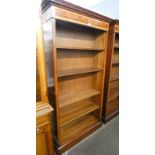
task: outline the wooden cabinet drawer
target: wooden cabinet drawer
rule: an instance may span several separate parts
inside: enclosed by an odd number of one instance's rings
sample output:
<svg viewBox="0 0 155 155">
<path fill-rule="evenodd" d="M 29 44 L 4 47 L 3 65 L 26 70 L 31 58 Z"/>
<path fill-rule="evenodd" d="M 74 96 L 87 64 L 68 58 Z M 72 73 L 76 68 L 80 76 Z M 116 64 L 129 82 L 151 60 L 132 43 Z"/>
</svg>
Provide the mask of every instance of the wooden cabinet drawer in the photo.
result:
<svg viewBox="0 0 155 155">
<path fill-rule="evenodd" d="M 107 103 L 106 112 L 106 116 L 109 116 L 115 113 L 119 110 L 119 99 L 117 96 L 117 98 Z"/>
</svg>

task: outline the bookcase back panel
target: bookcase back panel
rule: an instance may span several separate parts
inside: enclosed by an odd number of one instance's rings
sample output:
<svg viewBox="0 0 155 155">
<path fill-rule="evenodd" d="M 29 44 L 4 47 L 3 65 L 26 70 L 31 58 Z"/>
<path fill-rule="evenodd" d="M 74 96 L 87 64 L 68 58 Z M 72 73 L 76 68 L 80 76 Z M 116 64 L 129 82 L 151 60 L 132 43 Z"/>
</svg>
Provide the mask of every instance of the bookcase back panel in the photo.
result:
<svg viewBox="0 0 155 155">
<path fill-rule="evenodd" d="M 89 74 L 77 75 L 66 77 L 60 78 L 59 81 L 58 88 L 60 97 L 61 96 L 66 95 L 70 95 L 75 94 L 84 90 L 90 89 L 94 86 L 92 85 L 93 81 L 93 77 L 89 75 L 93 75 L 91 73 L 87 73 Z"/>
<path fill-rule="evenodd" d="M 56 46 L 60 48 L 60 47 L 67 48 L 92 48 L 92 49 L 96 47 L 96 40 L 102 33 L 103 35 L 103 31 L 96 30 L 91 28 L 87 28 L 83 26 L 80 26 L 78 25 L 65 22 L 57 21 L 56 28 Z M 101 45 L 97 47 L 99 48 L 103 48 L 103 44 L 100 44 Z"/>
<path fill-rule="evenodd" d="M 72 51 L 68 50 L 58 50 L 58 55 L 57 53 L 58 60 L 57 58 L 58 64 L 57 62 L 58 66 L 58 71 L 65 70 L 81 68 L 86 68 L 93 67 L 94 57 L 94 52 L 90 51 L 78 51 L 70 50 Z"/>
<path fill-rule="evenodd" d="M 102 91 L 103 87 L 102 82 L 103 71 L 102 71 L 100 72 L 99 72 L 93 75 L 93 88 L 99 91 Z"/>
</svg>

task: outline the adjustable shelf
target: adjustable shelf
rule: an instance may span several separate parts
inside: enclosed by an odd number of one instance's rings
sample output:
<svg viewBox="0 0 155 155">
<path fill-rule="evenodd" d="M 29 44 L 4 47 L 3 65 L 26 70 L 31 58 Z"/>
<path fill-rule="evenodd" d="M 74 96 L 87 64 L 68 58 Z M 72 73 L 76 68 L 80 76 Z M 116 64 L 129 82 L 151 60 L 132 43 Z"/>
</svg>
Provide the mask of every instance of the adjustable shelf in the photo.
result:
<svg viewBox="0 0 155 155">
<path fill-rule="evenodd" d="M 119 64 L 119 58 L 118 54 L 114 54 L 112 60 L 112 64 Z"/>
<path fill-rule="evenodd" d="M 108 102 L 109 102 L 113 100 L 119 96 L 119 92 L 117 91 L 115 92 L 114 92 L 108 96 Z"/>
<path fill-rule="evenodd" d="M 87 90 L 81 91 L 81 92 L 70 95 L 68 95 L 60 96 L 59 101 L 60 99 L 59 106 L 59 107 L 63 107 L 74 103 L 88 98 L 101 94 L 102 93 L 94 89 L 89 89 Z"/>
<path fill-rule="evenodd" d="M 110 81 L 114 81 L 119 79 L 119 73 L 112 73 L 110 79 Z"/>
<path fill-rule="evenodd" d="M 106 118 L 107 120 L 112 117 L 116 115 L 117 113 L 118 115 L 119 109 L 119 104 L 118 99 L 119 101 L 118 97 L 110 101 L 108 101 L 107 106 L 106 113 L 107 117 Z"/>
<path fill-rule="evenodd" d="M 63 126 L 81 117 L 86 115 L 95 110 L 99 109 L 100 107 L 99 105 L 90 100 L 83 100 L 85 101 L 78 102 L 70 106 L 66 106 L 66 107 L 60 109 L 60 126 Z"/>
<path fill-rule="evenodd" d="M 119 48 L 119 43 L 115 43 L 114 46 L 114 48 Z"/>
<path fill-rule="evenodd" d="M 58 71 L 58 77 L 63 77 L 68 76 L 81 74 L 90 73 L 102 71 L 102 69 L 101 68 L 89 67 L 87 68 L 80 68 L 74 69 L 64 70 Z"/>
<path fill-rule="evenodd" d="M 79 137 L 80 137 L 90 131 L 91 128 L 95 127 L 98 123 L 98 121 L 96 117 L 90 114 L 88 115 L 87 115 L 84 117 L 78 120 L 77 121 L 70 124 L 61 128 L 61 133 L 62 137 L 61 142 L 63 144 L 69 143 L 71 141 L 75 140 Z"/>
<path fill-rule="evenodd" d="M 73 51 L 71 50 L 77 51 L 81 50 L 82 51 L 102 51 L 105 49 L 101 48 L 89 48 L 85 47 L 87 48 L 81 47 L 57 47 L 58 51 L 60 48 L 60 50 L 65 49 L 71 52 Z"/>
</svg>

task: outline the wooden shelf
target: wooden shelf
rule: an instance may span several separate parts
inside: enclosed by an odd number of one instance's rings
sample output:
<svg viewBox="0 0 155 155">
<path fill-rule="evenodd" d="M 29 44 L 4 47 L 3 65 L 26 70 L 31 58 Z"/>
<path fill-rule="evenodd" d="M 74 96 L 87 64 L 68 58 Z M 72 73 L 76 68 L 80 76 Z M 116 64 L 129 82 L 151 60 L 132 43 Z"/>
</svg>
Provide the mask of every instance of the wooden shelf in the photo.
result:
<svg viewBox="0 0 155 155">
<path fill-rule="evenodd" d="M 113 60 L 112 59 L 112 64 L 119 64 L 119 60 L 115 60 L 117 59 Z"/>
<path fill-rule="evenodd" d="M 70 51 L 75 50 L 88 51 L 103 51 L 105 49 L 101 48 L 89 48 L 81 47 L 83 48 L 79 47 L 57 47 L 57 49 L 66 49 Z"/>
<path fill-rule="evenodd" d="M 95 126 L 98 122 L 97 118 L 95 116 L 91 115 L 86 115 L 86 116 L 82 118 L 75 122 L 61 128 L 61 143 L 64 144 L 65 144 L 76 139 L 82 135 L 82 134 L 88 130 L 90 130 L 91 127 Z"/>
<path fill-rule="evenodd" d="M 110 117 L 115 113 L 118 113 L 119 107 L 119 100 L 120 99 L 116 98 L 114 99 L 109 102 L 108 102 L 106 111 L 106 115 Z"/>
<path fill-rule="evenodd" d="M 102 93 L 94 89 L 87 89 L 89 90 L 85 90 L 75 94 L 69 95 L 60 96 L 59 99 L 59 107 L 63 107 L 76 102 L 89 98 L 100 94 Z"/>
<path fill-rule="evenodd" d="M 119 96 L 119 91 L 118 91 L 114 93 L 112 93 L 112 94 L 108 96 L 108 102 L 109 102 L 115 99 Z"/>
<path fill-rule="evenodd" d="M 112 64 L 119 64 L 119 56 L 115 54 L 114 55 L 112 59 Z"/>
<path fill-rule="evenodd" d="M 63 77 L 67 76 L 76 75 L 87 73 L 90 73 L 102 71 L 102 69 L 98 68 L 91 67 L 87 68 L 82 68 L 74 69 L 66 70 L 58 71 L 58 77 Z"/>
<path fill-rule="evenodd" d="M 89 100 L 84 100 L 86 101 L 82 101 L 71 105 L 60 109 L 60 125 L 61 127 L 79 118 L 81 118 L 81 117 L 86 115 L 95 110 L 99 109 L 99 105 L 98 105 L 95 103 Z"/>
<path fill-rule="evenodd" d="M 119 48 L 119 43 L 115 43 L 114 46 L 114 48 Z"/>
<path fill-rule="evenodd" d="M 114 81 L 119 79 L 119 73 L 112 73 L 110 77 L 110 81 Z"/>
</svg>

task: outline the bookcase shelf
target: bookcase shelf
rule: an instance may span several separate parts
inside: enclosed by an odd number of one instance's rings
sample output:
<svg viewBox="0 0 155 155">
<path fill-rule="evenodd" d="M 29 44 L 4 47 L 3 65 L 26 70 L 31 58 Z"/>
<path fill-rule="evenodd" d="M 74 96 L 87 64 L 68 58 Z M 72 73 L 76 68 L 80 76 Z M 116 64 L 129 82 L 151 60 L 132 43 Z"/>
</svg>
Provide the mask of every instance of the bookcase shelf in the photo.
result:
<svg viewBox="0 0 155 155">
<path fill-rule="evenodd" d="M 80 136 L 87 132 L 94 126 L 98 123 L 98 121 L 96 117 L 90 114 L 88 115 L 87 115 L 80 119 L 75 122 L 72 123 L 61 128 L 61 136 L 62 134 L 61 143 L 64 144 L 65 144 L 71 141 L 76 139 Z"/>
<path fill-rule="evenodd" d="M 67 95 L 60 96 L 59 100 L 60 98 L 60 104 L 59 106 L 60 108 L 74 103 L 88 98 L 101 94 L 102 93 L 97 90 L 93 89 L 89 89 L 87 90 L 81 91 L 81 92 L 70 95 L 71 94 Z"/>
<path fill-rule="evenodd" d="M 110 81 L 114 81 L 119 79 L 119 73 L 112 73 L 110 79 Z"/>
<path fill-rule="evenodd" d="M 119 48 L 119 43 L 115 43 L 114 46 L 114 48 Z"/>
<path fill-rule="evenodd" d="M 62 77 L 74 75 L 82 74 L 86 73 L 90 73 L 102 71 L 102 69 L 100 68 L 90 67 L 86 67 L 88 68 L 79 68 L 75 69 L 65 70 L 58 71 L 58 77 Z"/>
<path fill-rule="evenodd" d="M 105 49 L 101 48 L 89 48 L 85 47 L 87 48 L 81 47 L 57 47 L 57 49 L 65 49 L 71 52 L 73 51 L 71 50 L 77 51 L 75 50 L 80 51 L 78 50 L 85 51 L 102 51 Z"/>
<path fill-rule="evenodd" d="M 70 106 L 66 106 L 66 107 L 60 109 L 60 125 L 61 127 L 81 117 L 86 115 L 95 110 L 99 109 L 100 106 L 99 105 L 95 103 L 90 100 L 83 100 L 85 101 L 78 102 Z"/>
</svg>

